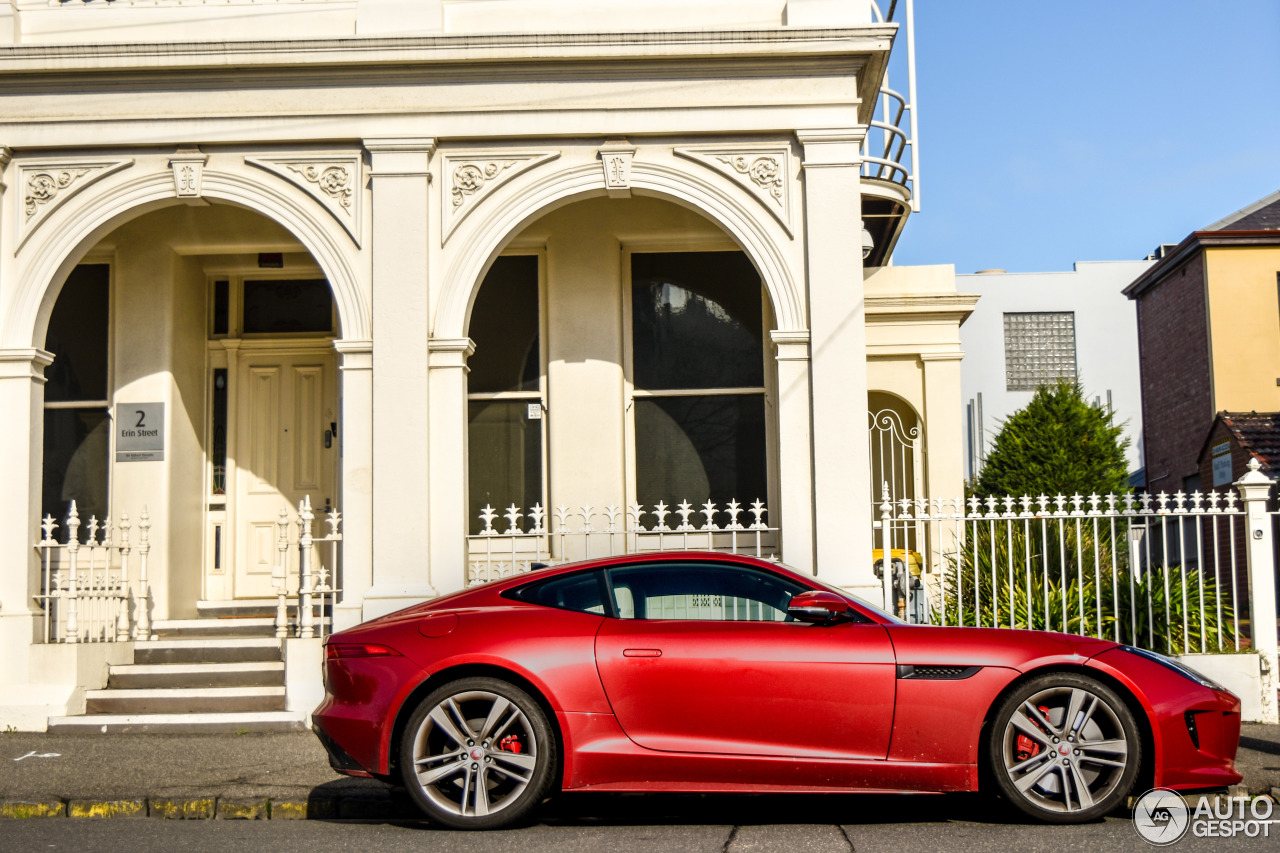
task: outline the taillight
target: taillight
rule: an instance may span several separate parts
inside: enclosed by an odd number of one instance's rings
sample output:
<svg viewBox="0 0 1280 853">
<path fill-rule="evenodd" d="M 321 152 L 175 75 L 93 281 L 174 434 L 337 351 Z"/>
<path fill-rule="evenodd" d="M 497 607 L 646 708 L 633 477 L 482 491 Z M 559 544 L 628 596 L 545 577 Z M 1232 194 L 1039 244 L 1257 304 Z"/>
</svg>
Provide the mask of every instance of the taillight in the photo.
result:
<svg viewBox="0 0 1280 853">
<path fill-rule="evenodd" d="M 366 643 L 330 643 L 325 646 L 326 654 L 326 659 L 387 656 L 400 656 L 399 652 L 385 645 Z"/>
</svg>

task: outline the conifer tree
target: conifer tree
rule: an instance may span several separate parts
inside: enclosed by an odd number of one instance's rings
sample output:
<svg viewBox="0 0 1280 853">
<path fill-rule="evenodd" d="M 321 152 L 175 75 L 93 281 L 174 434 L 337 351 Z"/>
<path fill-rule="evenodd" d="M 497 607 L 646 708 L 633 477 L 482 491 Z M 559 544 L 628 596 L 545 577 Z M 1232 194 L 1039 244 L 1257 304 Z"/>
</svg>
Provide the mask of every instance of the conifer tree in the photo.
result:
<svg viewBox="0 0 1280 853">
<path fill-rule="evenodd" d="M 1122 437 L 1123 427 L 1113 423 L 1113 416 L 1103 408 L 1087 402 L 1077 382 L 1063 379 L 1038 388 L 1029 404 L 1006 419 L 995 439 L 973 490 L 977 496 L 1057 495 L 1122 493 L 1128 490 L 1128 475 L 1125 451 L 1130 440 Z"/>
</svg>

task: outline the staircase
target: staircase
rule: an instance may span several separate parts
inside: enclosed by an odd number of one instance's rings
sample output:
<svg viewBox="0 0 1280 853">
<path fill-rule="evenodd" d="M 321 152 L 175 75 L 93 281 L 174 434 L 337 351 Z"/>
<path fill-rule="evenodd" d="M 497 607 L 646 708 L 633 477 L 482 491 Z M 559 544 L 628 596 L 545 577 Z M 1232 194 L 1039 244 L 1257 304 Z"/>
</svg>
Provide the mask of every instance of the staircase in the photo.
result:
<svg viewBox="0 0 1280 853">
<path fill-rule="evenodd" d="M 197 603 L 199 618 L 187 620 L 160 620 L 152 624 L 154 639 L 134 642 L 134 663 L 110 666 L 106 689 L 86 691 L 86 714 L 49 718 L 48 731 L 116 733 L 137 732 L 176 733 L 251 732 L 305 730 L 306 712 L 287 710 L 283 642 L 275 637 L 274 599 Z"/>
</svg>

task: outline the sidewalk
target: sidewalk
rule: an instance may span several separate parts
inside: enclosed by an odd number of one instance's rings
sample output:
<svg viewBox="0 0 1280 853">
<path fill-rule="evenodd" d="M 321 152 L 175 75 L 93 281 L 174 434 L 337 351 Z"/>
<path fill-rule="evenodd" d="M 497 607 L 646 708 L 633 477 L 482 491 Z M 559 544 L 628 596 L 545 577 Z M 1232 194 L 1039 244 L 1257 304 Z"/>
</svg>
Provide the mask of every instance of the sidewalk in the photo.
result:
<svg viewBox="0 0 1280 853">
<path fill-rule="evenodd" d="M 402 794 L 377 781 L 341 776 L 330 769 L 323 749 L 310 732 L 285 733 L 197 735 L 127 735 L 0 733 L 0 818 L 47 816 L 97 817 L 151 816 L 169 818 L 238 818 L 265 819 L 418 817 L 418 813 Z M 1280 725 L 1245 724 L 1236 766 L 1245 777 L 1242 786 L 1257 796 L 1280 788 Z"/>
</svg>

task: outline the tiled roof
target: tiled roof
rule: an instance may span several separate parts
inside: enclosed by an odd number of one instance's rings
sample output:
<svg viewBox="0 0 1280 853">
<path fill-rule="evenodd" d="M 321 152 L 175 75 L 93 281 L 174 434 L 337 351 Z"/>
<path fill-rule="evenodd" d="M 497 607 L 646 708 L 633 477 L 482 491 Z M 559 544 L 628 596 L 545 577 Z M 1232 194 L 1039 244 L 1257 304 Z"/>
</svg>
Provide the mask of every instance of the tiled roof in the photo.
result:
<svg viewBox="0 0 1280 853">
<path fill-rule="evenodd" d="M 1280 466 L 1280 412 L 1268 413 L 1249 412 L 1245 413 L 1221 412 L 1219 416 L 1222 422 L 1230 431 L 1238 444 L 1245 450 L 1256 456 L 1265 470 L 1274 470 Z"/>
</svg>

